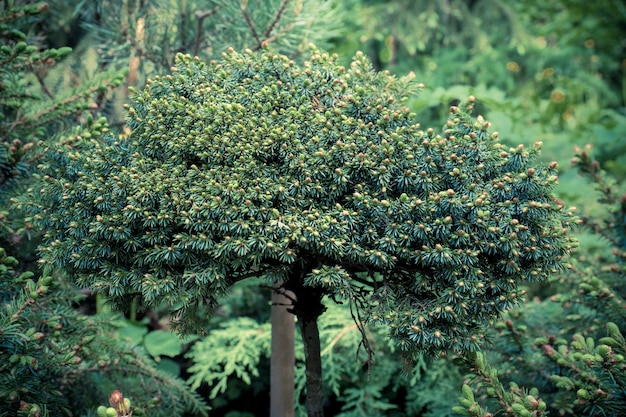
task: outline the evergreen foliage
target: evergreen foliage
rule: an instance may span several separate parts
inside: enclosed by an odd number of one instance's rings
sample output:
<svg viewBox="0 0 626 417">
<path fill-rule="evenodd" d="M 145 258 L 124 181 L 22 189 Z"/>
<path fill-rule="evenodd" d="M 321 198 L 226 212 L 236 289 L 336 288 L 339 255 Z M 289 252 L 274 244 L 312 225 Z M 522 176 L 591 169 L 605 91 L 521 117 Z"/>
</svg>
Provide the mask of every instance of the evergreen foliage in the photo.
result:
<svg viewBox="0 0 626 417">
<path fill-rule="evenodd" d="M 596 255 L 586 254 L 572 260 L 572 264 L 566 273 L 553 277 L 553 285 L 557 287 L 556 294 L 544 300 L 532 302 L 519 311 L 511 311 L 506 318 L 494 326 L 499 336 L 493 338 L 495 344 L 487 349 L 484 356 L 477 356 L 472 363 L 476 377 L 472 384 L 480 395 L 475 401 L 466 387 L 461 402 L 464 415 L 479 416 L 488 415 L 486 408 L 499 409 L 509 416 L 521 416 L 557 414 L 567 416 L 620 416 L 626 414 L 626 344 L 624 337 L 626 318 L 624 277 L 626 206 L 626 198 L 617 183 L 600 168 L 600 164 L 591 158 L 591 147 L 576 150 L 576 156 L 571 160 L 581 174 L 591 180 L 598 190 L 607 218 L 601 219 L 583 216 L 581 222 L 584 227 L 611 243 L 613 259 L 606 259 L 603 254 Z M 497 398 L 497 405 L 484 397 Z M 508 384 L 512 387 L 507 392 L 503 387 Z M 523 386 L 530 387 L 531 401 L 527 396 L 530 391 Z"/>
<path fill-rule="evenodd" d="M 17 273 L 18 261 L 0 249 L 0 301 L 4 307 L 0 311 L 0 390 L 1 416 L 66 416 L 86 414 L 105 399 L 114 388 L 122 389 L 134 401 L 134 415 L 155 415 L 162 416 L 181 415 L 185 410 L 196 415 L 206 415 L 206 406 L 196 393 L 190 391 L 184 382 L 156 370 L 155 365 L 140 349 L 131 349 L 115 337 L 110 315 L 85 316 L 76 310 L 75 304 L 81 297 L 72 286 L 57 277 L 47 275 L 37 279 L 32 272 Z"/>
<path fill-rule="evenodd" d="M 27 35 L 18 29 L 23 20 L 30 20 L 46 9 L 46 5 L 41 3 L 20 8 L 7 8 L 2 10 L 0 32 L 2 39 L 2 46 L 0 50 L 0 83 L 2 94 L 2 100 L 0 128 L 2 133 L 2 146 L 0 150 L 0 184 L 3 189 L 2 199 L 6 199 L 6 193 L 15 182 L 17 178 L 24 175 L 28 170 L 28 165 L 25 160 L 25 152 L 33 145 L 29 143 L 37 133 L 43 137 L 43 130 L 33 123 L 37 114 L 33 112 L 23 111 L 29 109 L 24 104 L 30 104 L 37 99 L 26 89 L 23 71 L 30 66 L 42 65 L 48 61 L 53 61 L 63 58 L 69 51 L 68 49 L 54 50 L 47 50 L 40 54 L 36 46 L 27 44 Z M 22 124 L 20 120 L 30 120 L 33 126 L 27 123 Z"/>
<path fill-rule="evenodd" d="M 489 125 L 455 108 L 443 136 L 430 129 L 421 131 L 400 99 L 411 90 L 411 80 L 373 72 L 367 58 L 359 53 L 348 70 L 335 64 L 335 58 L 314 48 L 302 68 L 280 54 L 228 51 L 220 62 L 203 63 L 200 59 L 179 55 L 172 75 L 154 78 L 137 96 L 128 111 L 131 136 L 90 142 L 90 153 L 68 151 L 64 167 L 42 166 L 46 186 L 32 190 L 30 197 L 22 200 L 34 223 L 46 231 L 46 244 L 40 249 L 45 264 L 70 271 L 80 284 L 104 293 L 120 307 L 138 296 L 144 305 L 167 304 L 181 327 L 192 327 L 199 306 L 212 307 L 233 283 L 251 275 L 283 280 L 299 297 L 293 309 L 299 317 L 316 318 L 323 310 L 309 302 L 323 296 L 346 297 L 354 304 L 356 318 L 386 323 L 405 353 L 474 350 L 484 324 L 515 304 L 521 296 L 517 283 L 543 280 L 562 266 L 562 258 L 573 245 L 566 233 L 573 215 L 551 197 L 556 165 L 537 167 L 534 161 L 540 147 L 506 149 L 488 129 Z"/>
<path fill-rule="evenodd" d="M 61 60 L 65 59 L 71 52 L 70 48 L 46 48 L 40 39 L 30 33 L 34 25 L 42 19 L 42 15 L 48 8 L 46 3 L 21 4 L 24 2 L 6 1 L 0 10 L 0 113 L 0 136 L 2 143 L 0 147 L 0 244 L 17 256 L 15 248 L 19 246 L 28 230 L 24 230 L 20 215 L 10 212 L 7 208 L 9 198 L 22 190 L 37 162 L 38 155 L 35 149 L 39 142 L 54 138 L 55 133 L 75 122 L 85 121 L 79 115 L 94 110 L 94 98 L 120 84 L 126 71 L 110 69 L 77 87 L 58 90 L 49 89 L 46 82 L 46 74 Z"/>
<path fill-rule="evenodd" d="M 2 141 L 0 155 L 0 303 L 0 416 L 56 416 L 88 414 L 115 388 L 120 387 L 133 396 L 135 416 L 148 411 L 156 415 L 170 416 L 188 411 L 206 415 L 206 406 L 184 383 L 157 371 L 154 363 L 138 349 L 132 349 L 116 338 L 110 316 L 87 317 L 77 310 L 77 304 L 83 297 L 58 273 L 41 275 L 34 272 L 31 237 L 36 242 L 37 230 L 23 224 L 21 214 L 8 206 L 11 198 L 23 191 L 33 180 L 30 175 L 43 156 L 35 149 L 43 143 L 64 142 L 68 147 L 78 137 L 99 137 L 110 129 L 103 119 L 95 120 L 91 113 L 98 110 L 97 100 L 123 81 L 125 71 L 108 70 L 73 88 L 52 88 L 47 76 L 54 67 L 71 52 L 70 48 L 46 48 L 44 37 L 33 35 L 35 25 L 43 19 L 48 4 L 5 0 L 0 7 L 0 134 Z M 50 153 L 50 163 L 54 163 L 57 155 Z M 80 123 L 68 133 L 66 128 Z"/>
</svg>

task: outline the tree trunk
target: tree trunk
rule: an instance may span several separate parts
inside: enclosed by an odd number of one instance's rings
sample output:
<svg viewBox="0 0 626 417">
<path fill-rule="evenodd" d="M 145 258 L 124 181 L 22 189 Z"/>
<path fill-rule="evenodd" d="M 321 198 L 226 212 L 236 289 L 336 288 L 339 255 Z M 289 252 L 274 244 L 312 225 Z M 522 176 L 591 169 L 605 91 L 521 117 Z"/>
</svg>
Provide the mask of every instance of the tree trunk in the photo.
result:
<svg viewBox="0 0 626 417">
<path fill-rule="evenodd" d="M 323 404 L 322 377 L 321 355 L 319 332 L 317 321 L 317 316 L 310 316 L 306 317 L 298 316 L 300 326 L 304 345 L 305 357 L 306 381 L 306 405 L 308 417 L 324 417 Z"/>
<path fill-rule="evenodd" d="M 321 294 L 314 292 L 309 292 L 305 289 L 301 294 L 297 294 L 296 311 L 304 345 L 304 355 L 306 374 L 306 407 L 308 417 L 324 417 L 324 395 L 322 389 L 322 362 L 320 346 L 320 334 L 317 324 L 317 319 L 324 310 Z"/>
<path fill-rule="evenodd" d="M 306 390 L 306 405 L 308 417 L 324 417 L 321 355 L 319 331 L 317 322 L 318 318 L 325 310 L 322 300 L 324 296 L 324 289 L 304 286 L 304 278 L 311 269 L 309 265 L 303 264 L 294 264 L 291 274 L 285 282 L 285 287 L 295 294 L 295 300 L 292 311 L 297 318 L 300 328 L 304 346 L 305 360 Z"/>
<path fill-rule="evenodd" d="M 272 294 L 271 327 L 272 331 L 270 367 L 270 417 L 294 417 L 295 412 L 294 408 L 295 404 L 294 390 L 295 380 L 294 374 L 295 358 L 294 348 L 295 316 L 288 311 L 291 301 L 288 297 L 293 297 L 293 293 L 287 291 L 285 295 L 274 290 Z"/>
</svg>

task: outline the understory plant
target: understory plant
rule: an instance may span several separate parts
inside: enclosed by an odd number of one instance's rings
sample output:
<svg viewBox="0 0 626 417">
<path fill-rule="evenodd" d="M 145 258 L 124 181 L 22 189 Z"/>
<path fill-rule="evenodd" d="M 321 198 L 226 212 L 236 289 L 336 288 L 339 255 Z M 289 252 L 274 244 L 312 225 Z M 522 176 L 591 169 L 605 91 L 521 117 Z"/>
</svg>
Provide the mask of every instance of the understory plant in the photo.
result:
<svg viewBox="0 0 626 417">
<path fill-rule="evenodd" d="M 420 128 L 402 100 L 420 87 L 410 77 L 398 78 L 374 71 L 365 55 L 358 52 L 348 69 L 338 65 L 335 57 L 312 46 L 304 65 L 269 50 L 224 53 L 221 60 L 208 62 L 179 53 L 172 74 L 152 79 L 128 108 L 129 137 L 107 136 L 52 149 L 58 160 L 40 165 L 42 185 L 35 186 L 16 205 L 29 213 L 29 222 L 46 232 L 40 251 L 45 269 L 62 268 L 80 284 L 104 295 L 121 309 L 137 300 L 144 306 L 165 305 L 179 331 L 197 330 L 198 316 L 208 315 L 233 284 L 250 277 L 261 277 L 293 293 L 291 309 L 300 324 L 305 356 L 308 416 L 323 416 L 322 371 L 318 318 L 325 310 L 323 298 L 347 302 L 367 353 L 374 352 L 366 336 L 365 322 L 384 324 L 404 357 L 476 350 L 488 323 L 516 304 L 523 295 L 518 284 L 545 280 L 560 269 L 574 243 L 568 234 L 574 215 L 551 195 L 557 180 L 555 163 L 545 166 L 535 160 L 542 146 L 508 148 L 500 144 L 489 123 L 454 106 L 444 132 Z"/>
<path fill-rule="evenodd" d="M 369 364 L 367 352 L 360 347 L 362 335 L 350 314 L 349 304 L 329 303 L 318 324 L 320 332 L 322 371 L 326 414 L 343 417 L 376 416 L 398 417 L 419 415 L 425 417 L 454 417 L 450 402 L 464 379 L 460 369 L 451 363 L 449 358 L 431 359 L 423 355 L 410 364 L 399 355 L 396 343 L 387 336 L 387 330 L 381 326 L 370 325 L 365 328 L 368 343 L 377 349 L 373 363 Z M 205 389 L 214 413 L 218 415 L 227 409 L 241 413 L 249 413 L 259 409 L 269 388 L 264 375 L 271 348 L 270 324 L 261 317 L 238 317 L 219 313 L 213 319 L 214 323 L 207 336 L 196 342 L 185 356 L 190 362 L 188 381 L 192 388 Z M 302 338 L 296 337 L 295 395 L 296 399 L 295 416 L 305 416 L 305 384 L 306 378 Z M 243 282 L 236 285 L 230 298 L 237 297 L 242 293 L 242 287 L 259 285 L 253 280 L 248 283 Z"/>
<path fill-rule="evenodd" d="M 1 416 L 58 416 L 89 415 L 116 389 L 120 389 L 133 400 L 134 415 L 166 416 L 179 415 L 186 411 L 195 415 L 207 415 L 207 405 L 181 380 L 157 370 L 153 361 L 139 348 L 132 348 L 116 336 L 110 315 L 87 316 L 77 310 L 76 305 L 82 297 L 72 285 L 56 276 L 37 277 L 29 271 L 19 273 L 19 262 L 0 248 L 0 301 L 3 307 L 0 311 L 0 389 Z"/>
</svg>

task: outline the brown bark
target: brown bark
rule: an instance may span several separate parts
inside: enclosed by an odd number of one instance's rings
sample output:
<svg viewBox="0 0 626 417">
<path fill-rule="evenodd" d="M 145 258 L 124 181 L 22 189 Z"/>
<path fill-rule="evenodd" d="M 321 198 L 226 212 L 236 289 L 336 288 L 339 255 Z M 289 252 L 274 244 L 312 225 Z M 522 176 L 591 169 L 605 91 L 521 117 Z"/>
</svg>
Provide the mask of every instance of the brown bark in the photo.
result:
<svg viewBox="0 0 626 417">
<path fill-rule="evenodd" d="M 292 311 L 297 318 L 301 332 L 304 346 L 306 383 L 306 405 L 308 417 L 324 417 L 321 355 L 319 331 L 317 321 L 319 317 L 325 310 L 322 300 L 325 292 L 319 288 L 304 286 L 304 278 L 311 269 L 310 265 L 303 263 L 294 265 L 290 275 L 284 284 L 295 296 Z"/>
</svg>

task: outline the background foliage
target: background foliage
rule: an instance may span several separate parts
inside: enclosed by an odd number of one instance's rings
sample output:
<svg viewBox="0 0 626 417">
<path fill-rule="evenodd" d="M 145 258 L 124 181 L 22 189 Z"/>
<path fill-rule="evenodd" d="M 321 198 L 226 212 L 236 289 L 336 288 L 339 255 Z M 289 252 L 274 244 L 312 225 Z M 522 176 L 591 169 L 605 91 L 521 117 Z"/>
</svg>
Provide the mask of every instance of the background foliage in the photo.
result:
<svg viewBox="0 0 626 417">
<path fill-rule="evenodd" d="M 333 48 L 346 63 L 358 48 L 366 52 L 378 68 L 403 75 L 412 70 L 427 88 L 410 104 L 423 126 L 443 124 L 450 102 L 475 94 L 478 110 L 506 137 L 529 145 L 542 139 L 545 159 L 558 161 L 561 169 L 558 193 L 565 202 L 579 207 L 586 225 L 578 232 L 581 246 L 570 273 L 556 277 L 550 287 L 529 287 L 530 304 L 499 324 L 492 352 L 485 355 L 502 374 L 507 393 L 509 380 L 516 380 L 520 386 L 539 388 L 552 410 L 562 410 L 568 416 L 583 411 L 575 390 L 560 389 L 544 375 L 539 375 L 537 369 L 561 369 L 569 363 L 546 357 L 545 345 L 574 352 L 572 339 L 577 332 L 596 341 L 593 351 L 608 334 L 606 324 L 609 320 L 620 326 L 619 304 L 623 302 L 624 264 L 612 253 L 625 245 L 606 238 L 623 224 L 615 201 L 607 206 L 603 192 L 595 200 L 593 181 L 583 181 L 569 165 L 573 146 L 593 143 L 593 154 L 609 177 L 605 180 L 620 202 L 619 188 L 625 176 L 624 61 L 626 12 L 620 0 L 593 2 L 576 0 L 508 2 L 493 0 L 394 0 L 355 0 L 338 3 L 321 1 L 315 28 L 306 39 Z M 151 59 L 141 54 L 136 41 L 142 39 L 155 62 L 166 62 L 167 54 L 158 47 L 167 45 L 171 52 L 181 48 L 178 27 L 188 27 L 187 41 L 195 38 L 198 19 L 219 3 L 205 9 L 202 1 L 171 2 L 175 7 L 146 7 L 149 2 L 59 1 L 50 2 L 46 20 L 32 19 L 27 12 L 17 27 L 13 20 L 2 20 L 3 44 L 12 49 L 20 39 L 12 30 L 19 27 L 38 45 L 48 39 L 48 45 L 68 54 L 62 47 L 70 44 L 77 51 L 42 73 L 53 96 L 101 75 L 114 63 L 136 69 L 136 76 L 125 79 L 125 84 L 140 86 L 145 77 L 158 69 Z M 415 385 L 406 384 L 371 387 L 374 393 L 352 399 L 378 397 L 398 407 L 380 415 L 443 415 L 463 380 L 449 361 L 425 361 Z M 207 328 L 236 328 L 227 323 L 241 316 L 253 317 L 260 327 L 268 318 L 267 298 L 256 291 L 238 287 Z M 32 269 L 36 241 L 25 239 L 20 216 L 7 206 L 8 188 L 2 188 L 0 215 L 4 248 L 21 261 L 19 270 Z M 266 401 L 265 369 L 262 359 L 250 386 L 230 377 L 226 392 L 212 400 L 217 416 L 226 414 L 240 398 L 256 398 L 258 406 Z M 24 135 L 4 136 L 0 158 L 12 165 L 6 172 L 26 173 L 36 154 L 24 139 L 38 130 L 24 129 Z M 117 129 L 127 91 L 122 89 L 116 98 L 106 93 L 82 105 L 107 114 Z M 207 58 L 233 44 L 238 48 L 245 46 L 210 30 L 218 23 L 203 24 Z M 15 77 L 2 60 L 3 85 L 28 84 L 33 96 L 41 96 L 46 104 L 37 76 Z M 229 21 L 242 23 L 241 39 L 250 39 L 250 31 L 234 0 Z M 388 355 L 380 354 L 376 363 L 379 372 L 397 373 L 397 367 Z M 16 101 L 3 105 L 3 120 L 10 121 L 4 131 L 15 128 Z M 356 374 L 334 379 L 343 383 L 340 393 L 368 380 Z M 329 408 L 338 409 L 348 401 L 328 392 Z M 146 330 L 163 325 L 156 310 L 144 326 Z M 330 346 L 337 334 L 323 332 L 323 345 Z M 351 361 L 357 346 L 346 346 L 344 360 Z M 3 10 L 32 1 L 3 1 Z M 352 405 L 345 415 L 363 415 Z M 26 187 L 14 180 L 12 193 Z M 293 13 L 300 2 L 287 2 Z M 247 9 L 261 12 L 250 0 Z M 481 402 L 487 386 L 475 396 Z M 210 390 L 201 385 L 198 392 L 208 394 Z M 219 18 L 212 13 L 203 22 Z M 82 119 L 65 117 L 63 123 Z M 122 4 L 132 6 L 120 14 Z M 501 407 L 498 401 L 484 407 Z M 403 398 L 422 398 L 419 402 Z M 335 371 L 327 370 L 330 379 Z"/>
</svg>

